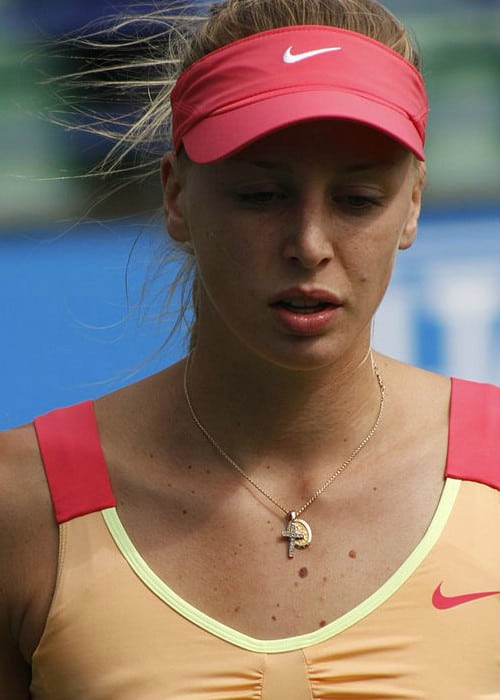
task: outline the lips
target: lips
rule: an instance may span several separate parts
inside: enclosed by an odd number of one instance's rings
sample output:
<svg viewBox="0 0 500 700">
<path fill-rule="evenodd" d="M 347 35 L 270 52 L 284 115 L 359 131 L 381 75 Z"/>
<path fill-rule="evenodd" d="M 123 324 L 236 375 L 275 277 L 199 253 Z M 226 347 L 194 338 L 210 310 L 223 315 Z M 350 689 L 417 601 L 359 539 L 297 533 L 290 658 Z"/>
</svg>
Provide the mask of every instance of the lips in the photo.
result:
<svg viewBox="0 0 500 700">
<path fill-rule="evenodd" d="M 320 289 L 308 290 L 300 288 L 294 288 L 283 291 L 272 299 L 270 305 L 276 318 L 285 329 L 295 334 L 304 335 L 312 335 L 320 333 L 328 328 L 340 314 L 342 307 L 340 299 L 329 291 Z"/>
<path fill-rule="evenodd" d="M 334 294 L 326 290 L 318 289 L 308 290 L 300 288 L 291 288 L 281 292 L 271 299 L 270 306 L 282 306 L 298 313 L 309 313 L 322 310 L 329 307 L 336 307 L 341 306 L 341 300 Z"/>
<path fill-rule="evenodd" d="M 309 314 L 318 313 L 333 305 L 328 302 L 301 300 L 284 300 L 272 305 L 277 306 L 287 309 L 291 312 L 299 314 Z"/>
</svg>

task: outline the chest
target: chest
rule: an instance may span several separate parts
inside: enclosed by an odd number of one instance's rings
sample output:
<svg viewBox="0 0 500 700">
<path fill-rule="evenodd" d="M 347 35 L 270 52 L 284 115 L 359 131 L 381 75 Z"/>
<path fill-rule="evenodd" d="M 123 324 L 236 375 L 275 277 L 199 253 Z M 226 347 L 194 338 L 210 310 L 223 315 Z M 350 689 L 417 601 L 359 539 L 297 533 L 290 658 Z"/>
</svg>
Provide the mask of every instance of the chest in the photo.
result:
<svg viewBox="0 0 500 700">
<path fill-rule="evenodd" d="M 453 482 L 447 484 L 432 524 L 403 573 L 346 616 L 305 637 L 267 641 L 256 639 L 224 626 L 178 600 L 139 565 L 128 546 L 119 552 L 125 542 L 111 520 L 105 519 L 116 543 L 109 537 L 101 513 L 72 521 L 66 529 L 66 552 L 60 588 L 53 605 L 41 645 L 34 656 L 32 694 L 36 700 L 99 697 L 142 698 L 150 700 L 185 697 L 207 700 L 212 697 L 302 700 L 309 698 L 442 697 L 468 700 L 473 697 L 493 697 L 498 688 L 498 593 L 456 602 L 452 608 L 432 603 L 432 593 L 442 576 L 443 601 L 460 592 L 492 589 L 500 571 L 497 544 L 489 536 L 498 520 L 498 500 L 479 485 L 457 487 Z M 82 556 L 89 552 L 85 578 L 81 574 Z M 264 609 L 258 601 L 252 615 L 261 617 Z"/>
<path fill-rule="evenodd" d="M 422 539 L 431 521 L 441 495 L 442 474 L 436 470 L 436 478 L 423 489 L 406 489 L 407 497 L 403 498 L 400 488 L 379 486 L 366 482 L 364 491 L 356 494 L 343 490 L 327 492 L 299 517 L 308 523 L 312 533 L 310 545 L 303 549 L 299 540 L 290 558 L 290 536 L 285 536 L 287 518 L 264 502 L 246 487 L 226 491 L 222 499 L 205 487 L 198 499 L 198 489 L 175 491 L 171 498 L 150 499 L 148 508 L 125 503 L 119 506 L 120 517 L 131 539 L 152 570 L 181 598 L 211 617 L 246 634 L 263 640 L 305 634 L 321 628 L 354 608 L 380 588 L 403 563 Z"/>
</svg>

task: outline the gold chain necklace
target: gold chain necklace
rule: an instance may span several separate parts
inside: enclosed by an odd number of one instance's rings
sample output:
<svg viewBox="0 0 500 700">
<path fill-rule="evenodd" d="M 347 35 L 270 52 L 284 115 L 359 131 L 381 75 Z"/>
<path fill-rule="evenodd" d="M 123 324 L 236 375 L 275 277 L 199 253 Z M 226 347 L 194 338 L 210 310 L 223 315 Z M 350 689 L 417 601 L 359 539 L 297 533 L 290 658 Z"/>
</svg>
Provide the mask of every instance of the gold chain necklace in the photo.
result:
<svg viewBox="0 0 500 700">
<path fill-rule="evenodd" d="M 286 528 L 282 533 L 283 537 L 288 539 L 288 557 L 293 558 L 295 548 L 304 548 L 310 545 L 312 538 L 312 531 L 310 525 L 304 520 L 298 518 L 352 462 L 377 432 L 382 418 L 385 400 L 385 385 L 377 366 L 372 357 L 372 367 L 377 380 L 380 392 L 380 401 L 378 414 L 372 428 L 357 447 L 332 475 L 324 482 L 302 507 L 296 511 L 287 509 L 252 478 L 229 456 L 202 424 L 193 407 L 188 390 L 188 374 L 191 356 L 188 356 L 184 374 L 184 393 L 187 404 L 194 422 L 201 432 L 218 453 L 244 477 L 247 481 L 285 514 L 288 520 Z"/>
</svg>

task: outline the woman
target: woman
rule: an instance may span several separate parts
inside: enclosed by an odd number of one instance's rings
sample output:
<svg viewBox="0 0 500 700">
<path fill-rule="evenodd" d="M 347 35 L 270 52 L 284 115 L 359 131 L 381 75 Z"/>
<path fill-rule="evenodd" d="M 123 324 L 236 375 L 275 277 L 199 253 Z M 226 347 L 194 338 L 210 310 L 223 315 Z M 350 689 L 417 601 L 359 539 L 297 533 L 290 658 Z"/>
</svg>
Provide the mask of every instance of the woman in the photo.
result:
<svg viewBox="0 0 500 700">
<path fill-rule="evenodd" d="M 174 148 L 160 162 L 168 234 L 186 249 L 196 264 L 195 297 L 196 326 L 189 358 L 145 380 L 90 403 L 52 413 L 2 437 L 0 530 L 1 668 L 2 697 L 44 700 L 206 699 L 405 698 L 462 699 L 494 697 L 500 692 L 500 558 L 493 532 L 498 532 L 500 472 L 500 390 L 438 376 L 382 356 L 371 349 L 371 322 L 388 284 L 397 251 L 410 247 L 415 238 L 425 177 L 424 146 L 427 103 L 416 51 L 401 24 L 374 0 L 225 0 L 198 29 L 180 60 L 181 73 L 172 94 Z M 165 94 L 151 107 L 160 124 Z"/>
</svg>

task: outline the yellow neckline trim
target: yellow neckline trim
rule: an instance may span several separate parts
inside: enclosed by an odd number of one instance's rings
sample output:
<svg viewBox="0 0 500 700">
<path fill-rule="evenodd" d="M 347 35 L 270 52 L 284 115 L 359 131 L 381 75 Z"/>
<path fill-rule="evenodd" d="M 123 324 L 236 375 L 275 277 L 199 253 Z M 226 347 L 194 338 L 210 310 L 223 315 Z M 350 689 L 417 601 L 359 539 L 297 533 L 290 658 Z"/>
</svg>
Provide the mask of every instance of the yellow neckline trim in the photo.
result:
<svg viewBox="0 0 500 700">
<path fill-rule="evenodd" d="M 446 482 L 435 514 L 423 538 L 406 560 L 384 584 L 365 600 L 350 611 L 324 627 L 311 633 L 280 639 L 265 640 L 257 639 L 242 633 L 210 617 L 180 597 L 163 581 L 154 573 L 136 549 L 123 526 L 115 507 L 101 511 L 110 533 L 120 551 L 136 574 L 147 587 L 168 605 L 193 623 L 224 640 L 250 651 L 264 653 L 281 653 L 309 647 L 323 642 L 351 626 L 375 610 L 403 585 L 421 563 L 436 543 L 448 520 L 460 488 L 461 481 L 449 478 Z"/>
</svg>

